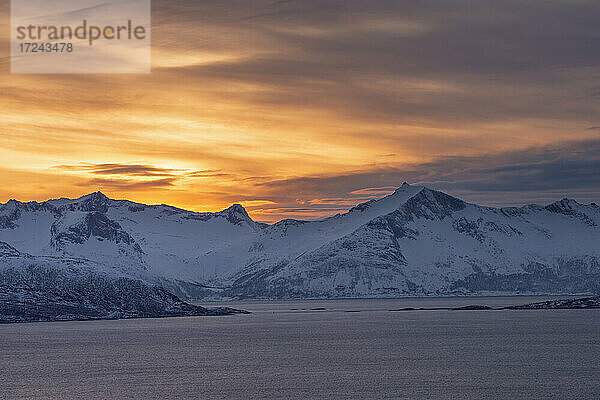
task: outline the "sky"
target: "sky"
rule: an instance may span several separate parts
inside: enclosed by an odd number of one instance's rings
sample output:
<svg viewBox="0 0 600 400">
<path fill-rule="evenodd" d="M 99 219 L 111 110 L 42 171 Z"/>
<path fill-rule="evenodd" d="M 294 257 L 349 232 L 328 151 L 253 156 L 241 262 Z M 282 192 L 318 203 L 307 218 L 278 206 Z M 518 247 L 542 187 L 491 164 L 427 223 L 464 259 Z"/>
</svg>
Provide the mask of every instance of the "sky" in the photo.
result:
<svg viewBox="0 0 600 400">
<path fill-rule="evenodd" d="M 422 184 L 479 204 L 501 206 L 546 203 L 570 196 L 581 202 L 600 201 L 600 1 L 460 1 L 240 0 L 234 1 L 154 0 L 152 7 L 152 73 L 136 75 L 10 75 L 8 43 L 9 1 L 0 0 L 0 200 L 40 201 L 60 197 L 77 197 L 99 190 L 110 197 L 152 204 L 163 203 L 197 211 L 217 211 L 240 202 L 255 220 L 272 222 L 285 218 L 312 219 L 339 213 L 358 203 L 393 192 L 401 183 Z"/>
</svg>

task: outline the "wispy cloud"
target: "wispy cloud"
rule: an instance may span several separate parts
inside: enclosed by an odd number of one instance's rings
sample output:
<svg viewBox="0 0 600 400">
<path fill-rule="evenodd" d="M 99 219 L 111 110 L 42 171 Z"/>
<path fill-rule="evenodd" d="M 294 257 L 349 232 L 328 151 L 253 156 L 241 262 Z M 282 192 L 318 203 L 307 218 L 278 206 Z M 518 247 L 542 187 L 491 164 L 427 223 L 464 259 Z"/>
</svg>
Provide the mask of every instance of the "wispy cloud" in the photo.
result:
<svg viewBox="0 0 600 400">
<path fill-rule="evenodd" d="M 105 179 L 95 178 L 83 183 L 76 184 L 79 186 L 93 189 L 116 190 L 121 191 L 125 190 L 130 191 L 147 190 L 152 189 L 173 187 L 176 182 L 176 178 L 167 178 L 144 181 L 136 181 L 124 179 Z"/>
<path fill-rule="evenodd" d="M 91 163 L 80 163 L 72 165 L 60 165 L 54 166 L 51 168 L 72 172 L 82 172 L 93 175 L 116 175 L 134 177 L 160 177 L 183 178 L 195 178 L 218 177 L 230 176 L 224 173 L 219 170 L 199 170 L 183 169 L 165 168 L 152 165 L 134 164 L 106 163 L 93 164 Z"/>
<path fill-rule="evenodd" d="M 67 171 L 82 171 L 97 175 L 114 175 L 137 176 L 172 176 L 170 177 L 179 176 L 187 171 L 185 170 L 177 169 L 161 168 L 149 165 L 111 163 L 97 164 L 82 163 L 74 165 L 61 165 L 53 167 Z"/>
</svg>

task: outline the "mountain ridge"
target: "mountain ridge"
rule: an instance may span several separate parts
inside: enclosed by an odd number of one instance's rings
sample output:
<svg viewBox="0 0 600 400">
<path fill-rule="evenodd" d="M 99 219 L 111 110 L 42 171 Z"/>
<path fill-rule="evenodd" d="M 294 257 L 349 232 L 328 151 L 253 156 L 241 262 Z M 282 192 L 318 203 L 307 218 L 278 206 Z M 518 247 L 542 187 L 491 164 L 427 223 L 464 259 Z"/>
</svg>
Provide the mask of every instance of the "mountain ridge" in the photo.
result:
<svg viewBox="0 0 600 400">
<path fill-rule="evenodd" d="M 345 212 L 317 219 L 304 220 L 291 218 L 287 218 L 271 223 L 265 223 L 252 219 L 243 205 L 239 203 L 234 203 L 230 206 L 220 211 L 202 212 L 189 210 L 163 203 L 159 204 L 147 204 L 125 199 L 112 199 L 99 190 L 74 198 L 58 198 L 41 201 L 22 201 L 12 198 L 5 203 L 0 203 L 0 208 L 7 206 L 31 208 L 40 208 L 51 206 L 58 208 L 71 207 L 71 208 L 79 206 L 81 211 L 94 211 L 105 212 L 109 204 L 122 203 L 127 203 L 134 207 L 139 206 L 144 208 L 149 207 L 165 207 L 175 211 L 200 215 L 211 215 L 219 214 L 224 215 L 235 212 L 245 216 L 253 222 L 265 225 L 274 225 L 290 221 L 300 223 L 321 221 L 340 216 L 356 211 L 362 211 L 368 208 L 374 203 L 387 199 L 406 188 L 418 188 L 441 193 L 454 198 L 454 196 L 423 186 L 409 184 L 405 182 L 391 194 L 381 197 L 368 200 L 351 207 Z M 580 203 L 574 198 L 565 197 L 545 205 L 534 203 L 529 203 L 522 206 L 509 206 L 503 207 L 479 206 L 501 210 L 519 210 L 542 207 L 559 211 L 568 212 L 572 210 L 572 204 L 600 208 L 598 204 L 594 202 L 588 204 Z M 461 200 L 468 204 L 476 204 L 472 203 Z"/>
<path fill-rule="evenodd" d="M 594 203 L 586 205 L 567 198 L 548 204 L 498 208 L 479 206 L 430 188 L 405 183 L 390 195 L 358 204 L 344 213 L 313 221 L 285 219 L 269 225 L 254 221 L 239 203 L 220 211 L 199 213 L 165 205 L 147 205 L 126 200 L 113 200 L 98 191 L 75 199 L 61 199 L 24 203 L 13 200 L 0 205 L 0 241 L 11 247 L 0 247 L 0 266 L 14 251 L 32 256 L 88 260 L 92 269 L 161 286 L 186 299 L 384 297 L 443 295 L 472 295 L 494 293 L 536 293 L 595 292 L 599 289 L 600 265 L 600 208 Z"/>
</svg>

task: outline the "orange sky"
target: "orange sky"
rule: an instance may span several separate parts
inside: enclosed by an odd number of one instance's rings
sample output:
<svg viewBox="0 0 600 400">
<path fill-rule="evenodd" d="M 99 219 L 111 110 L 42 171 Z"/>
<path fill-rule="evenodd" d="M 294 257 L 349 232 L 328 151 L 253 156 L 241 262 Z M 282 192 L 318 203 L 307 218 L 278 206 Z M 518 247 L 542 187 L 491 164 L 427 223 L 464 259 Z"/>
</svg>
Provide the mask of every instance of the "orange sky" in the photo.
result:
<svg viewBox="0 0 600 400">
<path fill-rule="evenodd" d="M 151 75 L 18 75 L 9 73 L 7 36 L 3 36 L 0 93 L 0 203 L 14 197 L 23 201 L 79 196 L 99 189 L 113 198 L 124 198 L 147 203 L 164 203 L 200 211 L 215 211 L 242 202 L 256 220 L 275 221 L 285 217 L 314 218 L 335 213 L 361 201 L 389 192 L 404 181 L 427 184 L 489 204 L 508 204 L 551 198 L 566 192 L 587 200 L 598 199 L 598 185 L 593 178 L 598 169 L 600 60 L 599 49 L 597 24 L 586 15 L 599 15 L 593 2 L 563 11 L 558 1 L 552 12 L 533 9 L 533 5 L 511 10 L 489 1 L 468 9 L 382 1 L 376 5 L 355 1 L 307 2 L 201 2 L 153 2 L 153 62 Z M 2 1 L 2 32 L 7 32 L 8 1 Z M 576 186 L 558 171 L 568 167 Z M 528 13 L 539 19 L 534 27 L 522 16 Z M 558 17 L 573 14 L 573 22 Z"/>
</svg>

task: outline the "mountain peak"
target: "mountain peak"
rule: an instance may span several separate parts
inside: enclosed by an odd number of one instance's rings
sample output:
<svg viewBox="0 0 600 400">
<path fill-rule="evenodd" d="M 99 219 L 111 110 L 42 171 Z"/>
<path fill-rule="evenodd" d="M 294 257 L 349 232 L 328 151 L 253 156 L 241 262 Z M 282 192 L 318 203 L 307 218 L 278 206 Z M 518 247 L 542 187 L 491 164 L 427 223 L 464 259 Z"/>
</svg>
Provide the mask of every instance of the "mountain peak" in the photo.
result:
<svg viewBox="0 0 600 400">
<path fill-rule="evenodd" d="M 20 205 L 23 204 L 23 203 L 15 199 L 11 199 L 5 204 L 8 206 L 10 206 L 15 207 Z"/>
<path fill-rule="evenodd" d="M 96 191 L 96 192 L 91 193 L 83 197 L 86 197 L 102 199 L 108 199 L 108 198 L 105 194 L 100 191 Z"/>
<path fill-rule="evenodd" d="M 100 191 L 96 191 L 82 197 L 78 199 L 82 211 L 92 212 L 95 211 L 99 212 L 104 213 L 108 210 L 108 204 L 110 199 Z"/>
<path fill-rule="evenodd" d="M 556 213 L 566 214 L 575 212 L 575 210 L 579 204 L 576 200 L 567 198 L 566 197 L 561 200 L 557 201 L 546 206 L 545 208 L 550 211 Z"/>
<path fill-rule="evenodd" d="M 224 216 L 227 220 L 233 224 L 239 225 L 243 222 L 253 223 L 253 220 L 249 216 L 247 212 L 244 207 L 240 204 L 237 203 L 224 210 L 216 214 Z"/>
<path fill-rule="evenodd" d="M 462 200 L 440 191 L 430 189 L 426 187 L 423 187 L 405 203 L 404 208 L 413 215 L 430 219 L 434 218 L 438 218 L 442 219 L 456 211 L 462 210 L 466 207 L 466 203 Z"/>
<path fill-rule="evenodd" d="M 246 211 L 244 207 L 240 204 L 238 203 L 236 203 L 234 204 L 225 210 L 226 211 L 237 212 L 246 213 Z"/>
<path fill-rule="evenodd" d="M 413 187 L 408 183 L 406 181 L 404 182 L 403 182 L 401 186 L 396 189 L 395 192 L 397 192 L 402 191 Z"/>
</svg>

